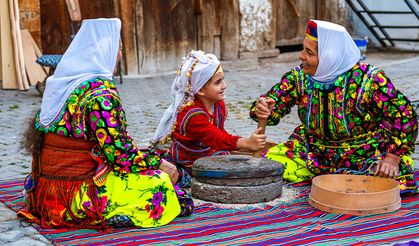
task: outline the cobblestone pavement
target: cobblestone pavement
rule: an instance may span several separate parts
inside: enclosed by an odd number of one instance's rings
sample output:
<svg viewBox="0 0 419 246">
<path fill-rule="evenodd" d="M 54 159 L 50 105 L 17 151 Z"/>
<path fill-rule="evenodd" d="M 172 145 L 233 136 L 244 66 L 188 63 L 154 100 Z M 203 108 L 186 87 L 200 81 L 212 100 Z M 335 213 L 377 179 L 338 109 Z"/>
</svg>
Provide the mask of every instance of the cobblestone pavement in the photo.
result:
<svg viewBox="0 0 419 246">
<path fill-rule="evenodd" d="M 247 136 L 256 129 L 256 123 L 248 118 L 248 109 L 252 101 L 256 99 L 261 93 L 265 92 L 276 82 L 280 79 L 281 75 L 293 66 L 298 64 L 298 53 L 290 53 L 271 59 L 266 59 L 259 63 L 253 60 L 235 62 L 237 63 L 226 62 L 223 66 L 226 71 L 226 79 L 228 86 L 226 94 L 226 101 L 229 111 L 229 117 L 226 123 L 226 129 L 233 134 Z M 146 146 L 153 133 L 162 114 L 170 102 L 168 96 L 174 73 L 156 75 L 145 75 L 125 77 L 123 83 L 117 85 L 120 91 L 129 124 L 128 129 L 130 133 L 141 146 Z M 35 89 L 33 88 L 26 92 L 0 90 L 0 114 L 2 121 L 0 128 L 0 180 L 11 179 L 23 179 L 30 170 L 30 157 L 19 150 L 19 141 L 22 129 L 25 124 L 25 120 L 39 108 L 41 99 Z M 419 99 L 419 56 L 415 53 L 377 52 L 367 54 L 367 62 L 383 68 L 396 86 L 412 99 Z M 0 203 L 0 243 L 10 245 L 46 245 L 51 244 L 32 227 L 22 227 L 14 212 L 6 208 L 4 204 Z M 295 110 L 277 126 L 267 128 L 267 133 L 270 141 L 277 142 L 284 141 L 299 122 Z M 419 168 L 419 148 L 417 148 L 413 157 Z"/>
</svg>

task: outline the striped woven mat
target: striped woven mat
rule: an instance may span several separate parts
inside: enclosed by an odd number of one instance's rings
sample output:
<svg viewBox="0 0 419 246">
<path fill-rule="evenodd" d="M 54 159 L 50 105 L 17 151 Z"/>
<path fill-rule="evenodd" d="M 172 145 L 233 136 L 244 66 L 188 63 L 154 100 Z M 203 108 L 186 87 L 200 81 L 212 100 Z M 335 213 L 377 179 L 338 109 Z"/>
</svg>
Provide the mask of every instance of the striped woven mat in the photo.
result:
<svg viewBox="0 0 419 246">
<path fill-rule="evenodd" d="M 290 204 L 247 209 L 231 209 L 221 208 L 208 203 L 197 206 L 192 216 L 185 218 L 179 218 L 166 226 L 150 229 L 144 229 L 132 228 L 113 230 L 109 233 L 91 230 L 69 230 L 61 229 L 47 230 L 33 224 L 38 231 L 56 245 L 169 245 L 271 245 L 373 245 L 394 244 L 400 242 L 406 242 L 400 245 L 416 245 L 419 240 L 419 195 L 402 198 L 402 208 L 395 212 L 377 215 L 361 216 L 340 215 L 324 213 L 311 207 L 307 202 L 307 192 L 303 192 L 304 194 Z M 0 181 L 0 201 L 13 210 L 16 211 L 23 206 L 22 191 L 22 181 Z M 419 181 L 419 170 L 415 178 Z"/>
</svg>

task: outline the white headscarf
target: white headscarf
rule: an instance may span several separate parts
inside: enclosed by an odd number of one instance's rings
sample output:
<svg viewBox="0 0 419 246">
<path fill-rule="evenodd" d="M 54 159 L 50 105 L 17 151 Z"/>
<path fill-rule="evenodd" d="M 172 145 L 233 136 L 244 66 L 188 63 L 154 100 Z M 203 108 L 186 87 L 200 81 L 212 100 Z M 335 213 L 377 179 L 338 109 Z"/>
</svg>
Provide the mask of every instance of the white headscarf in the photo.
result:
<svg viewBox="0 0 419 246">
<path fill-rule="evenodd" d="M 40 125 L 47 126 L 56 121 L 66 101 L 71 93 L 84 81 L 98 77 L 111 80 L 116 63 L 119 47 L 121 24 L 120 20 L 116 18 L 108 19 L 98 19 L 84 20 L 79 30 L 58 64 L 54 74 L 47 79 L 46 86 L 41 106 L 40 119 Z"/>
<path fill-rule="evenodd" d="M 212 54 L 206 54 L 202 51 L 191 51 L 184 62 L 179 69 L 178 73 L 172 84 L 170 95 L 171 99 L 171 103 L 167 110 L 164 113 L 157 127 L 156 131 L 152 140 L 152 144 L 156 144 L 167 139 L 167 138 L 171 136 L 172 130 L 176 122 L 179 110 L 186 104 L 193 102 L 195 94 L 207 83 L 216 71 L 220 63 L 220 62 L 216 56 Z"/>
<path fill-rule="evenodd" d="M 335 80 L 337 77 L 350 69 L 360 60 L 361 56 L 359 48 L 356 45 L 352 38 L 344 27 L 330 22 L 315 20 L 313 21 L 317 24 L 318 52 L 319 61 L 317 69 L 313 77 L 316 81 L 327 82 Z"/>
</svg>

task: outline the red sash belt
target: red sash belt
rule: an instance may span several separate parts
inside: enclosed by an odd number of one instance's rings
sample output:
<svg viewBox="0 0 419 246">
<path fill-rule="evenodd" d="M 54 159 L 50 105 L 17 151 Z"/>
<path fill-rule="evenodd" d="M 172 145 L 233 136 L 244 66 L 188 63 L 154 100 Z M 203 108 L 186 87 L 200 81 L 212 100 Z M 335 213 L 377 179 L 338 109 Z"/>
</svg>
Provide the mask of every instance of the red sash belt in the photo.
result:
<svg viewBox="0 0 419 246">
<path fill-rule="evenodd" d="M 82 181 L 80 180 L 92 179 L 98 166 L 97 162 L 91 157 L 90 152 L 95 144 L 94 142 L 90 142 L 83 140 L 60 136 L 56 134 L 47 133 L 44 137 L 43 147 L 41 151 L 39 167 L 39 176 L 48 179 L 67 180 Z"/>
<path fill-rule="evenodd" d="M 86 228 L 99 229 L 107 227 L 104 219 L 101 213 L 100 205 L 95 184 L 94 185 L 93 178 L 98 165 L 91 156 L 90 152 L 95 143 L 83 140 L 60 136 L 52 133 L 44 134 L 44 139 L 38 164 L 33 162 L 33 167 L 32 176 L 34 180 L 35 186 L 34 190 L 27 191 L 26 209 L 19 210 L 18 215 L 27 218 L 29 221 L 38 223 L 45 228 L 72 228 L 81 229 Z M 85 192 L 90 200 L 90 206 L 83 209 L 82 214 L 72 211 L 73 200 L 77 194 L 81 197 Z M 82 185 L 87 185 L 87 191 L 81 189 Z"/>
</svg>

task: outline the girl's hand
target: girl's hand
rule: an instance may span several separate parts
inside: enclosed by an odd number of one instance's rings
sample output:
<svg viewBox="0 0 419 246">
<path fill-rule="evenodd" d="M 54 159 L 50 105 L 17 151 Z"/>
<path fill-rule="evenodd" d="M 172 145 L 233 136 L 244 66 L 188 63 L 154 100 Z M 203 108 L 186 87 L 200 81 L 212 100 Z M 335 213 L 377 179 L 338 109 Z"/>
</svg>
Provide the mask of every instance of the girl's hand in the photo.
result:
<svg viewBox="0 0 419 246">
<path fill-rule="evenodd" d="M 261 134 L 261 128 L 258 128 L 255 132 L 251 134 L 249 138 L 239 138 L 238 142 L 237 143 L 237 148 L 241 150 L 249 150 L 253 152 L 264 148 L 266 144 L 266 140 L 267 138 L 265 134 Z"/>
</svg>

